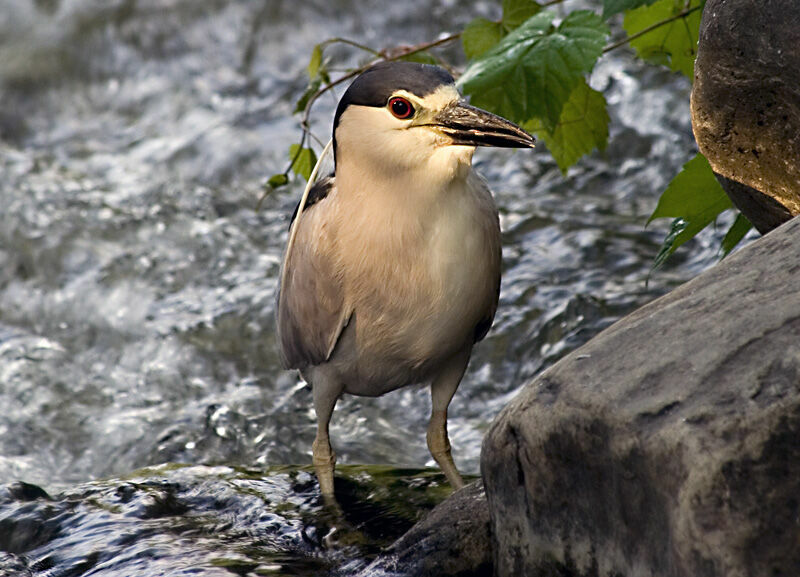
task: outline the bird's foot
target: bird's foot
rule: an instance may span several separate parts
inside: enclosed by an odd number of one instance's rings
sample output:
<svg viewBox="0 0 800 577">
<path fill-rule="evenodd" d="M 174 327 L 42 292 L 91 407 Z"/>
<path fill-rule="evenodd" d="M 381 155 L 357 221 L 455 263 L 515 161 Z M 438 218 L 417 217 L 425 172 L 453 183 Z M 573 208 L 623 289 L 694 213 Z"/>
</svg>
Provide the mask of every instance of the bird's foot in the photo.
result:
<svg viewBox="0 0 800 577">
<path fill-rule="evenodd" d="M 433 458 L 439 465 L 442 471 L 445 475 L 453 490 L 457 490 L 465 486 L 465 484 L 453 461 L 450 451 L 438 453 L 432 453 Z"/>
</svg>

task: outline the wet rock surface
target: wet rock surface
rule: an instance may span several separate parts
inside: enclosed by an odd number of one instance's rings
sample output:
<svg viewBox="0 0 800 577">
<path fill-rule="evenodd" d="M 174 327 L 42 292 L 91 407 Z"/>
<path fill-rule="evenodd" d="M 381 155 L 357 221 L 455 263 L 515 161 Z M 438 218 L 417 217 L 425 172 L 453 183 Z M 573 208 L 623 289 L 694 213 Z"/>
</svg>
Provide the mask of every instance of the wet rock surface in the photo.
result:
<svg viewBox="0 0 800 577">
<path fill-rule="evenodd" d="M 692 120 L 697 143 L 716 173 L 770 197 L 776 204 L 740 187 L 725 187 L 734 202 L 761 232 L 767 232 L 791 216 L 800 214 L 800 122 L 800 4 L 793 0 L 709 0 L 705 6 L 701 25 L 692 96 Z"/>
<path fill-rule="evenodd" d="M 418 471 L 400 471 L 384 468 L 344 467 L 336 479 L 340 510 L 321 503 L 313 475 L 307 470 L 285 467 L 263 471 L 201 466 L 164 466 L 139 471 L 127 477 L 85 484 L 51 496 L 37 486 L 17 482 L 0 489 L 0 576 L 24 576 L 83 575 L 141 577 L 157 575 L 315 575 L 332 573 L 355 558 L 362 564 L 406 530 L 450 491 L 441 475 Z"/>
<path fill-rule="evenodd" d="M 496 420 L 483 444 L 482 469 L 491 514 L 497 575 L 628 576 L 787 576 L 800 574 L 800 374 L 800 268 L 796 248 L 800 238 L 800 222 L 793 220 L 666 296 L 634 312 L 533 380 Z"/>
<path fill-rule="evenodd" d="M 364 570 L 358 577 L 379 577 L 398 574 L 419 577 L 492 577 L 493 571 L 491 532 L 488 506 L 482 482 L 475 482 L 456 492 L 429 513 Z"/>
</svg>

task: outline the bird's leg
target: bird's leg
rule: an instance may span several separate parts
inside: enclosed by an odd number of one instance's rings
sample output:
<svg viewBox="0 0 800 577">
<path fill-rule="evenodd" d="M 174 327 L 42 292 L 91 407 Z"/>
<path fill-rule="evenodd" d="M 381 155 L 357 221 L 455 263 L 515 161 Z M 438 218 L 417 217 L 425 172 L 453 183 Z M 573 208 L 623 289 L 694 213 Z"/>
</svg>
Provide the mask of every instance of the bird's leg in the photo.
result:
<svg viewBox="0 0 800 577">
<path fill-rule="evenodd" d="M 334 494 L 334 486 L 333 482 L 336 457 L 335 453 L 332 449 L 329 440 L 327 432 L 321 432 L 322 426 L 320 423 L 316 437 L 312 445 L 313 456 L 312 458 L 318 479 L 321 493 L 326 496 Z M 325 428 L 327 430 L 327 422 Z"/>
<path fill-rule="evenodd" d="M 432 411 L 427 434 L 427 442 L 430 453 L 443 471 L 452 487 L 458 489 L 465 485 L 453 461 L 447 430 L 447 408 L 462 378 L 469 360 L 470 349 L 469 348 L 452 357 L 433 381 L 431 386 L 432 402 Z"/>
<path fill-rule="evenodd" d="M 332 386 L 328 379 L 315 379 L 312 385 L 315 410 L 317 417 L 317 434 L 312 446 L 312 459 L 317 475 L 321 493 L 326 496 L 334 496 L 334 471 L 336 456 L 330 445 L 329 434 L 329 423 L 336 403 L 341 393 L 341 386 Z"/>
<path fill-rule="evenodd" d="M 446 411 L 433 411 L 427 433 L 427 442 L 431 454 L 445 474 L 449 482 L 454 489 L 459 489 L 464 485 L 463 481 L 454 463 L 451 453 L 451 449 L 448 437 L 446 425 L 447 416 Z"/>
</svg>

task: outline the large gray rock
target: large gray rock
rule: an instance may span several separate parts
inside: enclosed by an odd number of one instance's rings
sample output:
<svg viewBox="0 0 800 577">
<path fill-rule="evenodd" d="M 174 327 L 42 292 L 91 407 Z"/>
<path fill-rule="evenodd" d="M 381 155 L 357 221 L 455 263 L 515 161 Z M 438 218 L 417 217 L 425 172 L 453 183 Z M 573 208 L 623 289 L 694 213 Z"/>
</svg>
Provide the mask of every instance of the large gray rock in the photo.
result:
<svg viewBox="0 0 800 577">
<path fill-rule="evenodd" d="M 724 186 L 734 202 L 762 233 L 800 213 L 800 67 L 800 3 L 795 0 L 707 0 L 701 24 L 692 97 L 692 117 L 694 133 L 700 149 L 717 174 L 750 188 Z"/>
<path fill-rule="evenodd" d="M 673 292 L 626 317 L 529 383 L 499 416 L 484 440 L 481 467 L 490 509 L 497 576 L 726 576 L 800 576 L 800 257 L 800 220 L 794 219 Z"/>
</svg>

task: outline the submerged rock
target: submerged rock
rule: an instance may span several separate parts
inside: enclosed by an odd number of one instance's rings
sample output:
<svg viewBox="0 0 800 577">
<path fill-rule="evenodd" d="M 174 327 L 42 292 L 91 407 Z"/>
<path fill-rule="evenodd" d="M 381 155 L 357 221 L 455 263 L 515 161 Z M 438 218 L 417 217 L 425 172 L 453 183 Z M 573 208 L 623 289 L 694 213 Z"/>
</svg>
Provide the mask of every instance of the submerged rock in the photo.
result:
<svg viewBox="0 0 800 577">
<path fill-rule="evenodd" d="M 700 31 L 692 100 L 692 123 L 698 145 L 716 173 L 734 182 L 723 182 L 726 191 L 737 206 L 763 234 L 800 212 L 800 67 L 800 4 L 795 0 L 708 0 L 704 9 Z"/>
<path fill-rule="evenodd" d="M 139 471 L 129 477 L 82 484 L 52 497 L 36 486 L 20 483 L 0 488 L 0 576 L 102 576 L 151 577 L 155 575 L 250 576 L 271 574 L 310 575 L 327 574 L 350 562 L 364 565 L 442 499 L 449 490 L 441 474 L 428 471 L 390 469 L 386 467 L 339 467 L 336 482 L 340 508 L 322 504 L 316 482 L 309 470 L 281 466 L 264 471 L 216 467 L 167 465 Z"/>
<path fill-rule="evenodd" d="M 491 516 L 497 576 L 616 576 L 623 577 L 800 575 L 800 300 L 800 221 L 793 220 L 666 296 L 629 315 L 529 383 L 495 421 L 483 444 L 482 469 Z"/>
</svg>

